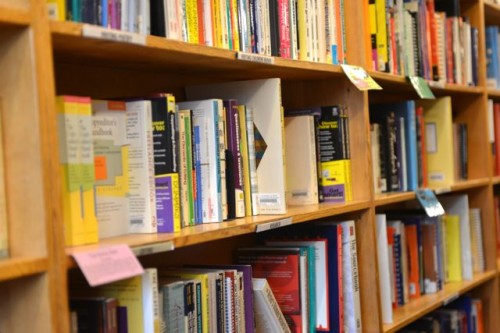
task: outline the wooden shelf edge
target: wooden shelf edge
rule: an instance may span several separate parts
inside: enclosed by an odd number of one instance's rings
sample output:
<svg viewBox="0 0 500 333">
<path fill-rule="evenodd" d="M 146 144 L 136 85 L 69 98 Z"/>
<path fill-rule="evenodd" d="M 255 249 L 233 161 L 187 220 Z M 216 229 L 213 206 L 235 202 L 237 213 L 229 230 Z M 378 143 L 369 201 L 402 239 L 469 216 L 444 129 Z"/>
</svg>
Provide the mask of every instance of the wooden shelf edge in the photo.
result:
<svg viewBox="0 0 500 333">
<path fill-rule="evenodd" d="M 393 315 L 394 319 L 392 324 L 383 324 L 383 333 L 390 333 L 395 332 L 414 321 L 440 307 L 449 303 L 465 293 L 496 277 L 497 275 L 497 270 L 492 270 L 483 273 L 475 274 L 473 280 L 451 283 L 446 284 L 443 290 L 435 294 L 428 295 L 424 295 L 418 299 L 412 301 L 400 308 L 394 310 Z"/>
<path fill-rule="evenodd" d="M 48 262 L 46 258 L 6 258 L 0 260 L 0 282 L 15 279 L 29 276 L 45 272 L 48 268 Z"/>
<path fill-rule="evenodd" d="M 141 45 L 116 41 L 93 39 L 82 36 L 84 24 L 66 21 L 51 21 L 50 26 L 55 51 L 63 51 L 71 54 L 84 49 L 105 49 L 100 56 L 106 57 L 106 50 L 113 53 L 114 60 L 119 62 L 121 54 L 126 54 L 126 51 L 139 50 L 145 47 L 157 53 L 153 54 L 149 53 L 147 59 L 136 59 L 142 66 L 149 61 L 161 63 L 167 61 L 162 57 L 167 53 L 176 57 L 169 59 L 185 65 L 186 60 L 184 56 L 190 59 L 196 58 L 196 63 L 209 68 L 219 68 L 223 70 L 237 70 L 242 68 L 247 70 L 260 72 L 263 77 L 275 76 L 292 77 L 320 77 L 324 78 L 331 77 L 345 76 L 340 66 L 331 64 L 296 60 L 277 57 L 264 57 L 273 60 L 273 65 L 257 61 L 238 60 L 236 51 L 189 43 L 151 35 L 145 36 L 145 45 Z M 124 49 L 119 51 L 115 46 Z"/>
<path fill-rule="evenodd" d="M 395 192 L 393 193 L 388 193 L 378 194 L 375 196 L 374 205 L 377 207 L 401 202 L 416 199 L 415 192 Z"/>
<path fill-rule="evenodd" d="M 30 12 L 26 9 L 22 9 L 9 7 L 5 5 L 0 5 L 0 24 L 28 26 L 30 24 L 31 20 Z"/>
<path fill-rule="evenodd" d="M 471 189 L 484 186 L 489 185 L 490 181 L 491 180 L 487 177 L 483 178 L 476 179 L 461 181 L 457 182 L 452 185 L 448 187 L 437 188 L 433 188 L 436 194 L 444 194 L 454 192 Z"/>
<path fill-rule="evenodd" d="M 500 5 L 485 0 L 484 3 L 485 10 L 486 14 L 490 14 L 491 12 L 493 12 L 492 14 L 497 15 L 495 16 L 500 16 Z"/>
<path fill-rule="evenodd" d="M 500 98 L 500 89 L 496 89 L 488 88 L 487 90 L 488 96 L 489 98 L 493 97 L 494 98 Z"/>
<path fill-rule="evenodd" d="M 126 244 L 132 248 L 152 246 L 171 242 L 174 248 L 179 248 L 232 237 L 248 234 L 255 233 L 257 229 L 257 226 L 269 223 L 284 222 L 284 224 L 295 224 L 330 217 L 334 218 L 338 215 L 367 209 L 371 206 L 369 201 L 356 201 L 343 204 L 332 204 L 324 203 L 312 205 L 288 207 L 288 214 L 280 215 L 266 215 L 250 217 L 216 223 L 203 224 L 181 229 L 179 233 L 159 234 L 130 234 L 102 240 L 99 243 L 87 245 L 71 247 L 66 248 L 67 260 L 67 267 L 72 268 L 76 267 L 76 263 L 71 255 L 79 252 L 90 251 L 103 247 L 120 244 Z"/>
<path fill-rule="evenodd" d="M 500 184 L 500 176 L 493 176 L 491 179 L 492 184 L 495 185 Z"/>
</svg>

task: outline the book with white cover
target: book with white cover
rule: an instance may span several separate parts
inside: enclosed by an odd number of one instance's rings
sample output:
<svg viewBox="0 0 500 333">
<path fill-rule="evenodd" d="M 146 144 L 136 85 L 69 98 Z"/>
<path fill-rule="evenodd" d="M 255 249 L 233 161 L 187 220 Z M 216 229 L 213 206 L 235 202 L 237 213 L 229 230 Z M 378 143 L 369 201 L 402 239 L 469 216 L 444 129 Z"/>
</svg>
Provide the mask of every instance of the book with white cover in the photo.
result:
<svg viewBox="0 0 500 333">
<path fill-rule="evenodd" d="M 266 279 L 264 278 L 252 278 L 252 285 L 254 301 L 254 307 L 256 330 L 257 333 L 264 333 L 268 332 L 281 333 L 291 333 L 290 329 L 281 310 L 271 289 Z"/>
<path fill-rule="evenodd" d="M 382 320 L 384 324 L 390 324 L 393 322 L 392 299 L 390 277 L 388 244 L 386 214 L 376 214 L 376 237 L 378 265 L 380 298 L 382 313 Z"/>
<path fill-rule="evenodd" d="M 318 203 L 318 185 L 315 132 L 314 116 L 310 115 L 295 116 L 285 117 L 286 153 L 286 204 L 295 205 L 313 204 Z"/>
<path fill-rule="evenodd" d="M 153 143 L 152 120 L 152 114 L 151 101 L 147 100 L 137 101 L 127 102 L 126 134 L 129 147 L 129 161 L 128 165 L 129 169 L 129 232 L 134 233 L 157 233 L 157 227 L 156 200 L 155 187 L 154 152 Z"/>
<path fill-rule="evenodd" d="M 222 186 L 219 143 L 219 115 L 222 111 L 222 100 L 216 99 L 208 99 L 178 103 L 179 109 L 188 109 L 192 110 L 192 122 L 194 155 L 198 157 L 195 158 L 195 168 L 197 184 L 196 193 L 202 199 L 198 203 L 201 213 L 195 219 L 196 223 L 220 222 L 223 220 L 222 203 Z"/>
<path fill-rule="evenodd" d="M 101 100 L 92 100 L 92 127 L 94 155 L 95 175 L 96 205 L 97 218 L 99 226 L 99 238 L 111 237 L 129 233 L 129 166 L 129 149 L 126 134 L 126 102 Z"/>
<path fill-rule="evenodd" d="M 485 261 L 483 243 L 482 231 L 482 227 L 481 208 L 470 208 L 469 212 L 470 214 L 471 241 L 471 249 L 473 256 L 473 266 L 474 272 L 484 272 L 485 268 Z"/>
<path fill-rule="evenodd" d="M 359 277 L 357 254 L 355 223 L 352 219 L 341 223 L 342 229 L 342 258 L 343 280 L 344 321 L 344 326 L 345 332 L 361 333 L 362 331 L 361 311 L 360 298 Z"/>
<path fill-rule="evenodd" d="M 208 85 L 186 87 L 186 94 L 189 99 L 217 98 L 226 99 L 235 98 L 240 103 L 252 109 L 254 121 L 255 150 L 257 169 L 259 214 L 286 214 L 285 189 L 284 133 L 283 114 L 281 106 L 281 82 L 279 78 L 267 79 L 219 83 Z"/>
<path fill-rule="evenodd" d="M 453 195 L 449 196 L 443 196 L 438 199 L 448 215 L 458 215 L 460 220 L 460 241 L 461 245 L 462 271 L 462 278 L 465 280 L 471 280 L 473 277 L 473 266 L 472 262 L 471 239 L 469 216 L 469 210 L 468 195 Z"/>
</svg>

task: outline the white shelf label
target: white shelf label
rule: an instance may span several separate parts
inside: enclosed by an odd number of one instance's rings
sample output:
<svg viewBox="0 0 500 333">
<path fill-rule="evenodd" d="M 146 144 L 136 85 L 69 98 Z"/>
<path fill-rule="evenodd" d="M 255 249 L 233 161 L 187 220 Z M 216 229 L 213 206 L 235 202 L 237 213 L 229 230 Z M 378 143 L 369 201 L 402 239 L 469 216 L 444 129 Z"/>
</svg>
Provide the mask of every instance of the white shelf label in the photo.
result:
<svg viewBox="0 0 500 333">
<path fill-rule="evenodd" d="M 286 218 L 281 220 L 275 221 L 270 222 L 258 225 L 257 224 L 256 231 L 257 233 L 270 230 L 279 228 L 293 224 L 292 223 L 292 218 L 290 217 L 291 218 Z"/>
<path fill-rule="evenodd" d="M 257 54 L 242 52 L 238 52 L 235 57 L 239 60 L 261 63 L 266 64 L 274 64 L 275 60 L 275 58 L 271 56 L 268 56 Z"/>
<path fill-rule="evenodd" d="M 72 255 L 82 271 L 88 283 L 91 287 L 107 284 L 112 282 L 129 278 L 143 274 L 144 269 L 128 245 L 118 245 L 103 247 L 91 251 L 76 253 Z"/>
<path fill-rule="evenodd" d="M 164 242 L 156 244 L 142 246 L 138 247 L 134 247 L 132 250 L 135 255 L 138 256 L 148 255 L 165 252 L 172 251 L 175 249 L 174 245 L 172 241 L 167 241 L 169 242 Z"/>
<path fill-rule="evenodd" d="M 443 306 L 445 306 L 451 303 L 457 299 L 458 299 L 460 295 L 458 294 L 460 293 L 456 293 L 454 294 L 443 301 Z"/>
<path fill-rule="evenodd" d="M 87 25 L 87 24 L 83 26 L 82 32 L 82 36 L 86 37 L 119 42 L 128 43 L 142 45 L 146 45 L 146 36 L 141 34 L 127 32 L 111 29 L 101 27 L 92 25 Z"/>
</svg>

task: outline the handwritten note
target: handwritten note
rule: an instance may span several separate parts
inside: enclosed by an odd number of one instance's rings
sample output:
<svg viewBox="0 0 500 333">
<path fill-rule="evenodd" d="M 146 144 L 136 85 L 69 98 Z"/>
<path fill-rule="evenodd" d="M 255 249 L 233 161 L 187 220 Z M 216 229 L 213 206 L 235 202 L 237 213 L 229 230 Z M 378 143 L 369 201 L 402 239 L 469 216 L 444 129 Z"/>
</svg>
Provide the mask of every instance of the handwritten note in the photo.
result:
<svg viewBox="0 0 500 333">
<path fill-rule="evenodd" d="M 126 245 L 116 245 L 114 246 L 103 247 L 92 251 L 76 253 L 73 256 L 90 286 L 97 286 L 124 279 L 129 278 L 143 274 L 144 270 L 130 248 Z"/>
</svg>

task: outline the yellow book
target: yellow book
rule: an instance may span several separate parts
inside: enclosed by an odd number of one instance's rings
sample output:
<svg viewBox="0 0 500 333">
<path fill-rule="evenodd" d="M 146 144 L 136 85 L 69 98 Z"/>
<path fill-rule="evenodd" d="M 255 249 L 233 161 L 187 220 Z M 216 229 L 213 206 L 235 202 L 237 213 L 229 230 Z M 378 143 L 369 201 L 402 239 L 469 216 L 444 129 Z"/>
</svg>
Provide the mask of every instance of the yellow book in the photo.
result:
<svg viewBox="0 0 500 333">
<path fill-rule="evenodd" d="M 417 100 L 417 107 L 423 107 L 424 112 L 425 132 L 427 157 L 428 181 L 429 187 L 433 188 L 450 187 L 454 182 L 455 173 L 453 142 L 452 106 L 450 97 L 444 97 L 433 100 Z"/>
<path fill-rule="evenodd" d="M 212 2 L 212 22 L 214 41 L 214 47 L 222 48 L 223 46 L 223 40 L 221 28 L 222 26 L 221 19 L 220 14 L 221 16 L 220 9 L 220 1 L 218 0 L 211 0 Z"/>
<path fill-rule="evenodd" d="M 50 19 L 61 21 L 65 21 L 66 19 L 66 0 L 47 0 L 47 5 L 48 15 Z"/>
<path fill-rule="evenodd" d="M 198 17 L 197 0 L 186 0 L 186 18 L 187 22 L 188 40 L 189 43 L 198 44 L 199 42 L 199 29 L 203 27 L 198 27 Z"/>
<path fill-rule="evenodd" d="M 445 234 L 446 260 L 445 273 L 447 282 L 457 282 L 462 281 L 462 266 L 461 251 L 460 228 L 460 220 L 458 215 L 447 215 L 443 217 L 445 226 Z"/>
<path fill-rule="evenodd" d="M 157 270 L 154 268 L 146 268 L 144 274 L 133 278 L 114 282 L 104 286 L 98 287 L 97 291 L 100 296 L 116 298 L 118 300 L 119 306 L 123 306 L 127 307 L 127 315 L 128 331 L 136 333 L 148 333 L 152 332 L 156 333 L 160 332 L 160 319 L 158 292 L 158 281 Z"/>
<path fill-rule="evenodd" d="M 297 3 L 298 28 L 299 52 L 299 60 L 307 61 L 311 60 L 309 55 L 311 51 L 308 46 L 308 38 L 311 38 L 308 34 L 307 11 L 310 10 L 309 5 L 309 0 L 298 0 Z"/>
<path fill-rule="evenodd" d="M 65 241 L 66 245 L 71 246 L 98 242 L 98 228 L 96 216 L 94 185 L 94 169 L 90 98 L 86 97 L 66 96 L 59 96 L 56 100 L 56 108 L 58 116 L 58 124 L 60 167 L 63 188 L 62 192 Z"/>
<path fill-rule="evenodd" d="M 233 44 L 232 46 L 234 51 L 240 51 L 240 50 L 239 27 L 238 22 L 239 13 L 238 2 L 237 0 L 228 0 L 231 1 L 231 25 Z"/>
<path fill-rule="evenodd" d="M 388 48 L 387 22 L 386 17 L 386 0 L 375 0 L 375 6 L 377 22 L 376 41 L 377 45 L 378 67 L 378 71 L 387 71 L 389 59 Z"/>
<path fill-rule="evenodd" d="M 210 303 L 211 301 L 209 295 L 210 295 L 209 288 L 209 274 L 205 272 L 196 271 L 196 269 L 184 268 L 168 268 L 159 272 L 160 277 L 170 277 L 186 279 L 193 279 L 201 281 L 201 297 L 202 319 L 202 332 L 208 332 L 212 331 L 209 328 L 211 324 L 214 324 L 210 320 L 211 316 L 210 311 L 211 308 Z"/>
<path fill-rule="evenodd" d="M 368 10 L 369 22 L 369 28 L 370 46 L 369 44 L 370 62 L 373 70 L 378 70 L 377 65 L 376 67 L 377 61 L 377 46 L 376 42 L 377 30 L 377 20 L 375 0 L 369 0 Z"/>
<path fill-rule="evenodd" d="M 250 180 L 249 161 L 248 144 L 248 140 L 246 128 L 246 109 L 245 105 L 239 105 L 238 108 L 239 125 L 241 141 L 240 145 L 241 149 L 242 166 L 243 180 L 243 184 L 245 207 L 245 216 L 252 216 L 252 206 L 251 189 Z"/>
<path fill-rule="evenodd" d="M 352 199 L 352 192 L 349 188 L 350 180 L 350 160 L 344 160 L 338 160 L 321 163 L 322 175 L 321 183 L 323 190 L 324 201 L 329 202 L 344 202 Z"/>
</svg>

